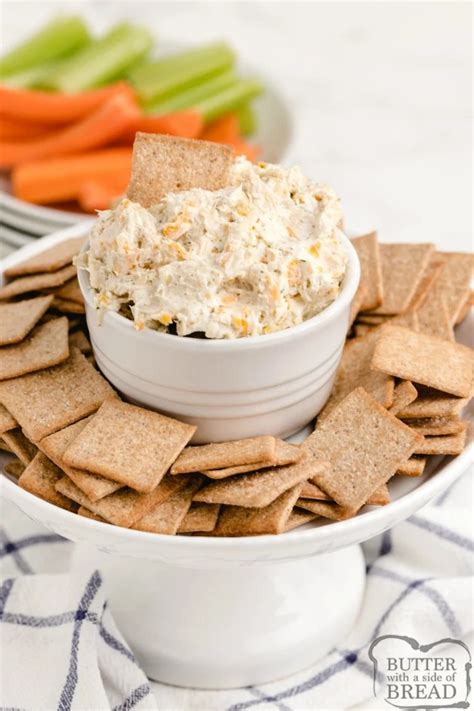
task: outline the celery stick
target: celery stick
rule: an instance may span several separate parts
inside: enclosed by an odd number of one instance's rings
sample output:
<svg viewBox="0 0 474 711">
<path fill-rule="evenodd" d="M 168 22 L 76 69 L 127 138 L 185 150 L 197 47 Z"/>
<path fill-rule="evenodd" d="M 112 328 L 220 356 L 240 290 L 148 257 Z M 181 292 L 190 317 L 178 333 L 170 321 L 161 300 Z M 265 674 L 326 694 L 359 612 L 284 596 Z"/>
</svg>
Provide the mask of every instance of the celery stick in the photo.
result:
<svg viewBox="0 0 474 711">
<path fill-rule="evenodd" d="M 210 79 L 195 86 L 178 92 L 166 98 L 146 104 L 144 108 L 147 113 L 169 113 L 186 109 L 192 108 L 200 101 L 219 92 L 237 81 L 233 70 L 228 70 L 218 74 Z"/>
<path fill-rule="evenodd" d="M 17 88 L 37 88 L 42 86 L 42 83 L 50 73 L 56 70 L 62 64 L 61 60 L 53 62 L 50 62 L 26 69 L 22 71 L 11 74 L 1 80 L 5 85 Z"/>
<path fill-rule="evenodd" d="M 255 112 L 253 108 L 250 103 L 245 103 L 237 109 L 237 114 L 239 121 L 240 131 L 243 135 L 247 136 L 251 135 L 256 132 L 257 126 L 257 120 Z"/>
<path fill-rule="evenodd" d="M 234 52 L 224 42 L 210 45 L 171 56 L 143 66 L 130 73 L 129 77 L 143 103 L 162 98 L 175 93 L 180 89 L 191 88 L 202 81 L 232 67 L 235 61 Z"/>
<path fill-rule="evenodd" d="M 195 108 L 201 111 L 205 121 L 211 121 L 228 112 L 233 111 L 256 96 L 262 93 L 263 89 L 262 85 L 258 80 L 246 79 L 242 79 L 215 95 L 204 99 L 196 104 Z"/>
<path fill-rule="evenodd" d="M 124 23 L 115 27 L 104 37 L 94 42 L 90 45 L 67 61 L 47 78 L 45 85 L 50 88 L 68 92 L 76 92 L 101 85 L 135 63 L 139 58 L 143 58 L 153 45 L 153 39 L 151 34 L 146 28 Z"/>
<path fill-rule="evenodd" d="M 87 27 L 81 18 L 72 16 L 56 17 L 46 25 L 37 33 L 13 49 L 0 59 L 0 76 L 4 77 L 59 58 L 78 50 L 84 46 L 91 40 Z"/>
</svg>

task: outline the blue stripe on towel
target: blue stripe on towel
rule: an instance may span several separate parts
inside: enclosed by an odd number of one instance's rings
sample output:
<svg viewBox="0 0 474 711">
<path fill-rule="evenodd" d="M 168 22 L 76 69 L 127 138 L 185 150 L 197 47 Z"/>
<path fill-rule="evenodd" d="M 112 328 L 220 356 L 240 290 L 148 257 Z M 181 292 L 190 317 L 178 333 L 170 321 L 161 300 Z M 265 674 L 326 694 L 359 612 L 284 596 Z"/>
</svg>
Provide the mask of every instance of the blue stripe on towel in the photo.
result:
<svg viewBox="0 0 474 711">
<path fill-rule="evenodd" d="M 14 552 L 33 545 L 37 545 L 47 543 L 70 543 L 69 541 L 55 534 L 38 534 L 40 535 L 29 536 L 14 542 L 15 543 L 10 542 L 5 546 L 0 546 L 0 558 L 10 555 Z"/>
<path fill-rule="evenodd" d="M 472 552 L 474 551 L 474 545 L 473 541 L 439 524 L 430 521 L 418 515 L 412 515 L 407 520 L 407 522 L 425 530 L 443 539 Z"/>
<path fill-rule="evenodd" d="M 150 694 L 151 690 L 150 686 L 147 684 L 142 684 L 141 686 L 137 687 L 123 703 L 113 708 L 113 711 L 128 711 L 131 709 L 144 698 Z"/>
<path fill-rule="evenodd" d="M 79 646 L 81 626 L 89 607 L 93 600 L 102 583 L 101 577 L 98 571 L 95 571 L 89 580 L 79 604 L 74 625 L 71 648 L 70 662 L 67 676 L 58 704 L 58 711 L 70 711 L 78 679 L 78 666 L 77 662 Z"/>
<path fill-rule="evenodd" d="M 0 616 L 3 617 L 6 604 L 9 596 L 12 590 L 14 583 L 14 579 L 6 579 L 0 587 Z"/>
</svg>

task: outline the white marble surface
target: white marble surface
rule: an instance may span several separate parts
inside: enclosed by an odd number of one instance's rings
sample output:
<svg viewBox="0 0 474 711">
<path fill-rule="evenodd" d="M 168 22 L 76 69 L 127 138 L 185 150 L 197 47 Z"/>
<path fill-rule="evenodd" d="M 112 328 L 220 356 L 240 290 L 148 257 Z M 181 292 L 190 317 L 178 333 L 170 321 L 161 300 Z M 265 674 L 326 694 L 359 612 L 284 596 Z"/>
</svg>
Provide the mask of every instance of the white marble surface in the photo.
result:
<svg viewBox="0 0 474 711">
<path fill-rule="evenodd" d="M 377 227 L 383 241 L 433 240 L 446 249 L 469 250 L 472 238 L 471 113 L 471 21 L 472 5 L 467 2 L 349 2 L 96 2 L 16 2 L 3 2 L 2 39 L 4 44 L 33 29 L 55 11 L 82 12 L 100 31 L 119 18 L 128 18 L 145 23 L 156 31 L 157 37 L 192 43 L 226 37 L 248 63 L 256 65 L 278 85 L 294 110 L 295 136 L 284 162 L 297 162 L 314 177 L 332 184 L 342 196 L 347 224 L 361 230 Z"/>
</svg>

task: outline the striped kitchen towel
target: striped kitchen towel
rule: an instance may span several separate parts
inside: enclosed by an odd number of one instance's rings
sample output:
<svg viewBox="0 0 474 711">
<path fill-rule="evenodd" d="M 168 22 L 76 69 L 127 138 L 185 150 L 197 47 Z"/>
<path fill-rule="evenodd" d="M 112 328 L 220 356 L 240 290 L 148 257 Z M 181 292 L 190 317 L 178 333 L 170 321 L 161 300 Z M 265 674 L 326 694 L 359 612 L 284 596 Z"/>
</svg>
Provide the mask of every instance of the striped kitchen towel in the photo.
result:
<svg viewBox="0 0 474 711">
<path fill-rule="evenodd" d="M 368 654 L 370 643 L 380 635 L 392 634 L 412 636 L 423 645 L 446 637 L 461 640 L 473 651 L 473 497 L 472 474 L 467 473 L 443 496 L 388 532 L 364 544 L 367 566 L 367 584 L 364 602 L 357 624 L 347 639 L 313 667 L 293 676 L 264 686 L 225 691 L 204 691 L 171 687 L 148 681 L 114 623 L 108 606 L 100 572 L 92 571 L 87 575 L 68 572 L 73 545 L 32 522 L 11 505 L 4 503 L 2 509 L 3 530 L 0 551 L 3 578 L 0 583 L 1 654 L 0 659 L 0 705 L 3 709 L 100 711 L 104 710 L 159 709 L 163 711 L 244 711 L 248 709 L 280 711 L 323 711 L 327 709 L 389 709 L 387 702 L 373 695 L 373 666 Z"/>
</svg>

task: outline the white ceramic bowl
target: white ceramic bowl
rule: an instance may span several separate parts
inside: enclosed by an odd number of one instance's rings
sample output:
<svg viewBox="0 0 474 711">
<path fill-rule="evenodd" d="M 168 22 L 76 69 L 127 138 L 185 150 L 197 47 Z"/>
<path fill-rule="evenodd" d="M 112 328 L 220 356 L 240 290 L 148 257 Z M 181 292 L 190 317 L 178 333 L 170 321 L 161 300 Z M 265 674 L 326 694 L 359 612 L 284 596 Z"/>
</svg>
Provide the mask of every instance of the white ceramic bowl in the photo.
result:
<svg viewBox="0 0 474 711">
<path fill-rule="evenodd" d="M 338 298 L 321 313 L 301 324 L 272 334 L 228 340 L 211 340 L 180 337 L 147 329 L 138 332 L 131 321 L 114 312 L 108 312 L 99 325 L 87 272 L 80 269 L 79 281 L 86 303 L 87 320 L 95 357 L 101 371 L 127 400 L 151 408 L 197 425 L 195 443 L 222 441 L 264 434 L 287 437 L 304 427 L 321 409 L 329 395 L 346 336 L 351 303 L 359 281 L 360 271 L 357 255 L 349 240 L 342 234 L 343 244 L 348 256 L 348 269 Z"/>
</svg>

